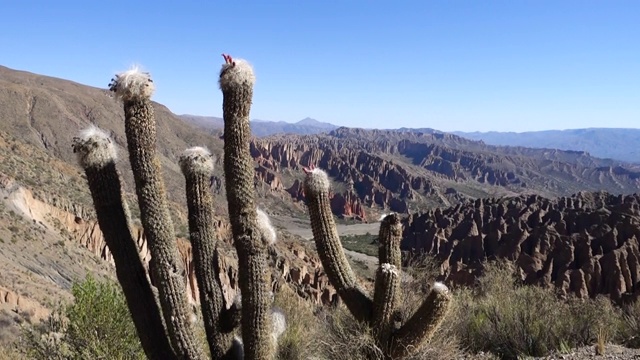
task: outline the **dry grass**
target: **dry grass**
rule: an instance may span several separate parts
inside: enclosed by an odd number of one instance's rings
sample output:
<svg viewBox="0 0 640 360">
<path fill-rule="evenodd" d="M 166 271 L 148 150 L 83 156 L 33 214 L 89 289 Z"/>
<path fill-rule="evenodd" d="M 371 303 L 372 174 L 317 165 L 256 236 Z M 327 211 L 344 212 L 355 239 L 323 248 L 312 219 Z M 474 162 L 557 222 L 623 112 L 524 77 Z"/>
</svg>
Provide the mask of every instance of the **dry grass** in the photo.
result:
<svg viewBox="0 0 640 360">
<path fill-rule="evenodd" d="M 360 359 L 383 360 L 384 356 L 376 344 L 370 328 L 365 324 L 356 321 L 343 304 L 334 309 L 327 309 L 318 314 L 322 329 L 319 340 L 321 345 L 315 359 L 337 360 Z M 398 309 L 400 323 L 406 321 L 421 304 L 431 289 L 429 284 L 433 284 L 435 272 L 431 262 L 427 261 L 421 261 L 405 271 L 402 276 L 401 299 Z M 413 360 L 449 360 L 454 359 L 462 355 L 457 338 L 443 331 L 437 331 L 432 339 L 408 359 Z M 451 321 L 445 318 L 445 323 Z"/>
<path fill-rule="evenodd" d="M 624 305 L 621 323 L 618 331 L 618 335 L 620 343 L 628 347 L 635 348 L 640 348 L 640 299 L 634 302 L 625 306 Z"/>
<path fill-rule="evenodd" d="M 14 347 L 10 347 L 0 346 L 0 360 L 11 360 L 22 359 L 24 358 L 24 354 L 20 352 L 16 349 Z"/>
<path fill-rule="evenodd" d="M 472 290 L 460 290 L 456 292 L 452 321 L 446 332 L 459 338 L 463 346 L 473 352 L 487 351 L 506 359 L 513 359 L 523 356 L 544 356 L 552 352 L 592 344 L 600 338 L 599 334 L 615 334 L 620 325 L 621 313 L 609 300 L 602 298 L 591 300 L 580 300 L 572 298 L 561 301 L 551 290 L 530 286 L 521 286 L 514 280 L 512 268 L 504 264 L 490 264 L 487 269 L 477 288 Z"/>
<path fill-rule="evenodd" d="M 602 328 L 600 328 L 598 332 L 596 345 L 595 346 L 595 353 L 600 356 L 605 354 L 606 346 L 606 344 L 608 340 L 608 331 Z"/>
<path fill-rule="evenodd" d="M 274 301 L 275 305 L 283 311 L 286 317 L 287 327 L 286 331 L 282 334 L 279 340 L 277 359 L 285 360 L 300 360 L 307 359 L 317 353 L 318 347 L 316 337 L 322 330 L 318 321 L 314 313 L 314 307 L 307 301 L 298 296 L 289 286 L 283 286 L 277 294 Z"/>
</svg>

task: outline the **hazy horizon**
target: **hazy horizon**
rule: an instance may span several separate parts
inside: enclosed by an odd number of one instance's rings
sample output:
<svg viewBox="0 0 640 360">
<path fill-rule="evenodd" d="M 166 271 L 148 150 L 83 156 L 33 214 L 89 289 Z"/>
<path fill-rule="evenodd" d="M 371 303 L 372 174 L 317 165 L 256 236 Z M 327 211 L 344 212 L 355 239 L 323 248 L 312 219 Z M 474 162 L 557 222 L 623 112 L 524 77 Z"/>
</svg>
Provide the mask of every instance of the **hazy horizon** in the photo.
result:
<svg viewBox="0 0 640 360">
<path fill-rule="evenodd" d="M 502 131 L 498 130 L 478 131 L 451 130 L 444 132 L 454 133 L 458 132 L 471 133 L 480 133 L 503 132 L 523 133 L 532 132 L 568 131 L 579 130 L 606 129 L 624 130 L 628 129 L 635 130 L 640 130 L 640 127 L 630 127 L 626 128 L 614 127 L 608 127 L 604 126 L 602 127 L 575 128 L 545 129 L 529 131 Z M 348 127 L 344 125 L 335 124 L 317 119 L 308 116 L 302 119 L 290 121 L 279 120 L 257 119 L 253 118 L 249 120 L 252 122 L 276 122 L 274 123 L 282 122 L 290 124 L 296 124 L 308 119 L 316 121 L 320 123 L 326 123 L 340 127 L 341 126 Z M 405 128 L 419 129 L 422 128 L 430 128 L 428 127 L 407 127 L 403 126 L 393 127 L 378 127 L 374 128 L 364 126 L 366 127 L 358 127 L 365 129 L 374 129 L 385 130 Z M 222 116 L 203 115 L 191 114 L 175 114 L 179 116 L 186 116 L 209 117 L 221 119 Z M 434 130 L 441 130 L 436 128 L 431 128 Z"/>
<path fill-rule="evenodd" d="M 636 128 L 640 115 L 640 49 L 636 44 L 640 34 L 640 3 L 631 1 L 603 2 L 566 1 L 512 2 L 471 2 L 465 1 L 384 3 L 379 1 L 303 3 L 276 1 L 265 3 L 234 2 L 162 4 L 154 2 L 124 2 L 94 3 L 61 0 L 52 8 L 33 1 L 11 2 L 3 7 L 0 65 L 104 88 L 115 73 L 137 63 L 151 73 L 158 89 L 153 99 L 167 106 L 173 113 L 221 117 L 221 95 L 216 83 L 224 52 L 253 63 L 257 78 L 251 118 L 292 123 L 308 117 L 340 126 L 368 128 L 431 128 L 444 131 L 512 131 L 517 132 L 587 128 Z"/>
</svg>

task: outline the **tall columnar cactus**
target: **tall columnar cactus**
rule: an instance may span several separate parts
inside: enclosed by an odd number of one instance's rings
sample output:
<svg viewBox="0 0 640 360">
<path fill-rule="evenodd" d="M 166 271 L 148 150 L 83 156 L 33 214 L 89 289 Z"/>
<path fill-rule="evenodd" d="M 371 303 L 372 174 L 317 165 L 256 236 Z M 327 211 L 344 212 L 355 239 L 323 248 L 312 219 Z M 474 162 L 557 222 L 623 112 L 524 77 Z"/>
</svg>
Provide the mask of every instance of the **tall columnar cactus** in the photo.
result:
<svg viewBox="0 0 640 360">
<path fill-rule="evenodd" d="M 227 356 L 233 340 L 233 328 L 224 324 L 225 314 L 224 301 L 220 279 L 214 268 L 217 258 L 217 248 L 216 229 L 214 225 L 213 195 L 209 187 L 210 179 L 213 172 L 214 164 L 212 155 L 207 149 L 200 147 L 195 147 L 186 150 L 180 158 L 180 166 L 186 181 L 186 189 L 190 235 L 192 245 L 194 266 L 196 270 L 196 279 L 199 285 L 199 294 L 206 335 L 212 357 L 216 359 L 221 359 Z"/>
<path fill-rule="evenodd" d="M 400 254 L 401 224 L 397 214 L 388 215 L 382 220 L 379 236 L 379 267 L 377 271 L 373 300 L 362 290 L 347 260 L 341 245 L 331 210 L 329 197 L 330 183 L 327 175 L 324 171 L 312 167 L 303 169 L 307 174 L 304 183 L 304 190 L 310 217 L 315 243 L 323 265 L 331 283 L 336 287 L 337 292 L 355 318 L 368 324 L 372 329 L 379 347 L 387 359 L 401 359 L 413 354 L 427 341 L 431 338 L 441 323 L 449 307 L 451 296 L 445 285 L 438 283 L 434 284 L 431 292 L 411 318 L 398 329 L 394 329 L 394 315 L 398 301 L 398 293 L 400 285 Z"/>
<path fill-rule="evenodd" d="M 245 359 L 271 359 L 273 348 L 270 338 L 271 323 L 267 255 L 267 238 L 259 227 L 254 199 L 254 166 L 250 151 L 250 133 L 249 115 L 252 101 L 255 78 L 252 67 L 245 61 L 240 59 L 235 60 L 224 54 L 225 62 L 221 68 L 219 84 L 223 94 L 224 144 L 224 165 L 228 208 L 232 232 L 239 261 L 239 281 L 242 294 L 242 335 Z"/>
<path fill-rule="evenodd" d="M 125 126 L 130 161 L 134 176 L 142 223 L 146 234 L 152 259 L 149 267 L 158 286 L 160 303 L 173 349 L 179 358 L 192 359 L 202 358 L 202 354 L 196 343 L 192 324 L 190 323 L 186 296 L 186 289 L 178 256 L 175 233 L 167 205 L 164 183 L 162 179 L 160 165 L 156 149 L 156 125 L 153 106 L 150 99 L 155 88 L 149 74 L 141 72 L 136 68 L 115 76 L 109 87 L 124 104 Z"/>
<path fill-rule="evenodd" d="M 112 140 L 101 130 L 92 127 L 81 133 L 80 137 L 74 139 L 74 151 L 77 155 L 80 164 L 85 171 L 100 227 L 113 257 L 116 268 L 116 274 L 125 295 L 127 303 L 143 348 L 149 359 L 176 359 L 166 336 L 162 317 L 143 264 L 131 233 L 128 209 L 123 195 L 121 178 L 116 168 L 116 147 Z"/>
</svg>

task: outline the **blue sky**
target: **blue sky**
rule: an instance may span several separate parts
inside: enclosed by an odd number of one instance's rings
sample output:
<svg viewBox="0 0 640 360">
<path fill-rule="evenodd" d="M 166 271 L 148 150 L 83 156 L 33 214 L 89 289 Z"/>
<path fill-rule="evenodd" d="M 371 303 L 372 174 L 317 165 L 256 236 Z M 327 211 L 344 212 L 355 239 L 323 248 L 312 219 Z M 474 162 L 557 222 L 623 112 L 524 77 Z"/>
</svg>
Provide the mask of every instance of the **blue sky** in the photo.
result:
<svg viewBox="0 0 640 360">
<path fill-rule="evenodd" d="M 223 52 L 249 60 L 254 66 L 257 78 L 251 118 L 293 122 L 308 117 L 340 125 L 373 128 L 428 127 L 446 131 L 518 131 L 596 127 L 640 128 L 640 1 L 590 1 L 479 1 L 196 1 L 57 1 L 1 0 L 0 65 L 62 78 L 104 88 L 115 73 L 137 63 L 152 73 L 158 91 L 153 99 L 166 105 L 175 113 L 221 116 L 221 94 L 216 84 Z"/>
</svg>

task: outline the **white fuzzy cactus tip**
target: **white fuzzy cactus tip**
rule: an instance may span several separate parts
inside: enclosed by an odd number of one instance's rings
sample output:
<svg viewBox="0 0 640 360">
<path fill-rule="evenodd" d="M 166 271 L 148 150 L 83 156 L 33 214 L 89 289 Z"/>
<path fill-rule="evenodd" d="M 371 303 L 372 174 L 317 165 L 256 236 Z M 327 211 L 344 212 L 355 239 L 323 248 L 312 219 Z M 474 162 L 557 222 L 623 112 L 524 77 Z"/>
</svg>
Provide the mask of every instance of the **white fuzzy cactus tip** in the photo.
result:
<svg viewBox="0 0 640 360">
<path fill-rule="evenodd" d="M 186 149 L 180 157 L 179 162 L 182 171 L 185 175 L 189 174 L 196 175 L 204 175 L 208 176 L 212 174 L 214 169 L 214 157 L 208 149 L 204 147 L 191 147 L 193 148 Z"/>
<path fill-rule="evenodd" d="M 263 241 L 268 245 L 273 245 L 277 240 L 277 235 L 275 229 L 272 225 L 270 219 L 266 213 L 262 210 L 258 208 L 256 211 L 257 215 L 257 221 L 260 232 L 261 232 Z"/>
<path fill-rule="evenodd" d="M 219 84 L 222 91 L 232 90 L 233 89 L 244 86 L 252 87 L 255 82 L 255 75 L 252 67 L 245 59 L 233 59 L 230 55 L 224 54 L 223 55 L 225 62 L 222 66 L 220 73 Z"/>
<path fill-rule="evenodd" d="M 393 265 L 388 263 L 384 263 L 382 264 L 381 265 L 381 271 L 384 273 L 388 273 L 394 275 L 399 275 L 398 270 L 395 265 Z"/>
<path fill-rule="evenodd" d="M 102 168 L 108 164 L 117 160 L 117 152 L 115 144 L 108 134 L 94 125 L 80 132 L 79 136 L 73 139 L 73 150 L 76 154 L 79 163 L 84 169 L 92 167 Z"/>
<path fill-rule="evenodd" d="M 111 81 L 108 88 L 115 93 L 115 96 L 123 101 L 133 101 L 137 100 L 150 99 L 153 94 L 155 87 L 150 75 L 148 72 L 144 72 L 137 66 L 135 66 L 130 69 L 116 75 Z"/>
<path fill-rule="evenodd" d="M 331 186 L 328 175 L 324 170 L 311 166 L 311 167 L 302 169 L 307 175 L 304 181 L 304 186 L 305 192 L 312 194 L 318 194 L 324 192 L 328 192 Z"/>
<path fill-rule="evenodd" d="M 434 282 L 432 290 L 440 294 L 445 294 L 449 292 L 449 290 L 447 286 L 444 283 L 440 282 Z"/>
</svg>

